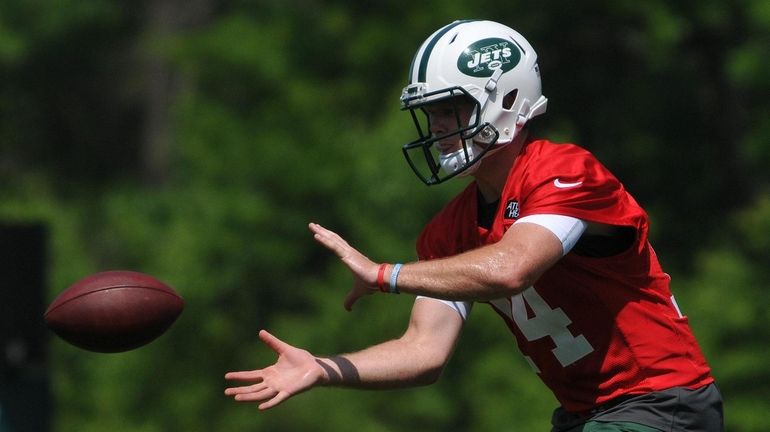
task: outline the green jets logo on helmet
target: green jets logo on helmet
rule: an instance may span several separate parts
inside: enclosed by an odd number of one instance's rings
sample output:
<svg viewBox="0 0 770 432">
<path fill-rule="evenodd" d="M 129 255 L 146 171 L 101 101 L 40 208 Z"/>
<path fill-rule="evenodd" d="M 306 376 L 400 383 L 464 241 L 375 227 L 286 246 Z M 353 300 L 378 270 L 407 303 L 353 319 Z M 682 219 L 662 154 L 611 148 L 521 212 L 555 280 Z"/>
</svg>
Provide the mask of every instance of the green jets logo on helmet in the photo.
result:
<svg viewBox="0 0 770 432">
<path fill-rule="evenodd" d="M 506 72 L 514 68 L 519 62 L 521 58 L 521 53 L 517 46 L 508 40 L 497 38 L 488 38 L 476 42 L 467 47 L 459 57 L 457 61 L 457 67 L 463 74 L 475 77 L 490 77 L 496 69 L 502 69 L 502 72 Z"/>
</svg>

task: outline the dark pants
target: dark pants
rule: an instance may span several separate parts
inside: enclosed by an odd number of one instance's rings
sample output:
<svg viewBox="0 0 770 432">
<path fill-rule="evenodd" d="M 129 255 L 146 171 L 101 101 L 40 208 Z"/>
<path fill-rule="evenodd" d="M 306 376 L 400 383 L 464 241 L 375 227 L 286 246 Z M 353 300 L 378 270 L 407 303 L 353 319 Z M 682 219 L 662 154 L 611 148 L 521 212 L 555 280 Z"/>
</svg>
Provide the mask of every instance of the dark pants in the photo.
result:
<svg viewBox="0 0 770 432">
<path fill-rule="evenodd" d="M 722 398 L 714 383 L 695 389 L 678 387 L 652 393 L 622 397 L 596 408 L 587 414 L 577 414 L 568 412 L 561 408 L 556 409 L 552 418 L 552 432 L 588 432 L 611 431 L 629 431 L 650 432 L 659 431 L 724 432 Z"/>
<path fill-rule="evenodd" d="M 606 422 L 590 421 L 590 422 L 580 425 L 568 430 L 567 432 L 662 432 L 658 429 L 634 423 L 628 422 Z"/>
</svg>

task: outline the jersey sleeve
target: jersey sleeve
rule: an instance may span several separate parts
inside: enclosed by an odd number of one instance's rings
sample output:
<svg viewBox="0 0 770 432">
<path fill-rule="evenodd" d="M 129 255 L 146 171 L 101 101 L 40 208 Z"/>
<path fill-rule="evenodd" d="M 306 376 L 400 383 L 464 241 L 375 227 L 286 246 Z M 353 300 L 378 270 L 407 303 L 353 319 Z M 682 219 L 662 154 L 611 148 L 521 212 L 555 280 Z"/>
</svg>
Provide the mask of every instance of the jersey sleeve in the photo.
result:
<svg viewBox="0 0 770 432">
<path fill-rule="evenodd" d="M 533 165 L 525 179 L 522 188 L 521 217 L 539 214 L 555 214 L 574 217 L 585 221 L 614 225 L 640 226 L 640 218 L 647 217 L 639 212 L 640 208 L 633 200 L 616 177 L 597 160 L 592 154 L 578 146 L 564 144 L 552 146 L 532 160 Z"/>
<path fill-rule="evenodd" d="M 566 255 L 576 244 L 587 227 L 586 222 L 580 219 L 568 216 L 549 214 L 536 214 L 520 218 L 514 223 L 532 223 L 548 229 L 562 244 L 562 255 Z"/>
<path fill-rule="evenodd" d="M 422 300 L 427 301 L 434 301 L 439 302 L 456 311 L 461 317 L 464 321 L 467 320 L 473 305 L 473 302 L 467 301 L 456 301 L 437 299 L 429 297 L 423 296 L 417 296 L 416 301 Z"/>
</svg>

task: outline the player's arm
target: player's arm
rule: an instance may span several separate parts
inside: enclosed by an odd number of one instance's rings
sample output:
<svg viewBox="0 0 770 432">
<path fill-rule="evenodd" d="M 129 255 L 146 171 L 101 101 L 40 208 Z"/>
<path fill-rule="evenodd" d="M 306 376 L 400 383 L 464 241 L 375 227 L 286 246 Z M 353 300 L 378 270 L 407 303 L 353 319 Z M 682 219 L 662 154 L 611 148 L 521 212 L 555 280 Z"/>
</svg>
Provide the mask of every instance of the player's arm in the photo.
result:
<svg viewBox="0 0 770 432">
<path fill-rule="evenodd" d="M 236 401 L 258 403 L 259 409 L 268 409 L 293 396 L 318 386 L 330 386 L 377 389 L 408 387 L 430 384 L 438 378 L 453 350 L 464 322 L 459 313 L 442 303 L 429 299 L 418 299 L 415 303 L 407 330 L 400 338 L 384 342 L 358 352 L 330 357 L 317 357 L 307 351 L 290 345 L 264 331 L 260 332 L 260 338 L 279 355 L 276 363 L 263 369 L 250 371 L 232 372 L 225 375 L 225 379 L 239 381 L 240 385 L 225 389 L 225 395 L 233 396 Z"/>
<path fill-rule="evenodd" d="M 570 221 L 564 228 L 559 222 L 555 229 L 546 223 L 514 223 L 499 242 L 446 258 L 404 264 L 397 278 L 397 286 L 401 292 L 451 300 L 464 300 L 483 301 L 506 297 L 516 294 L 531 286 L 545 271 L 562 258 L 569 248 L 585 229 L 586 224 L 578 219 L 551 215 L 546 216 Z M 378 279 L 388 281 L 394 266 L 386 266 L 380 277 L 381 265 L 371 261 L 335 233 L 317 224 L 309 224 L 316 240 L 337 254 L 354 275 L 354 284 L 345 301 L 345 306 L 348 310 L 359 297 L 378 292 Z"/>
<path fill-rule="evenodd" d="M 441 259 L 409 263 L 401 269 L 396 283 L 401 292 L 438 297 L 451 300 L 463 300 L 486 301 L 514 295 L 533 285 L 544 272 L 563 257 L 563 246 L 550 230 L 536 224 L 518 223 L 511 226 L 500 241 L 457 255 Z"/>
</svg>

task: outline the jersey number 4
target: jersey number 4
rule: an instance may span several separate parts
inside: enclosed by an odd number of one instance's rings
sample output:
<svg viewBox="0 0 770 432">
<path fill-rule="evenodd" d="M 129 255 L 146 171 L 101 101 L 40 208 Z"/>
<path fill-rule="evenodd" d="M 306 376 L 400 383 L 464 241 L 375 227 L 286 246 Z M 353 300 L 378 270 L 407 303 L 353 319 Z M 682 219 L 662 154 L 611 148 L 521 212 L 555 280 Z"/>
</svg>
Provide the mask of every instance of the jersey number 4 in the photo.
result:
<svg viewBox="0 0 770 432">
<path fill-rule="evenodd" d="M 583 335 L 573 336 L 567 326 L 572 322 L 560 308 L 552 309 L 532 286 L 518 295 L 511 297 L 512 305 L 512 316 L 517 326 L 528 341 L 534 341 L 546 337 L 550 337 L 555 345 L 552 352 L 563 367 L 570 365 L 592 352 L 593 348 Z M 531 318 L 528 313 L 527 305 L 534 314 Z"/>
</svg>

